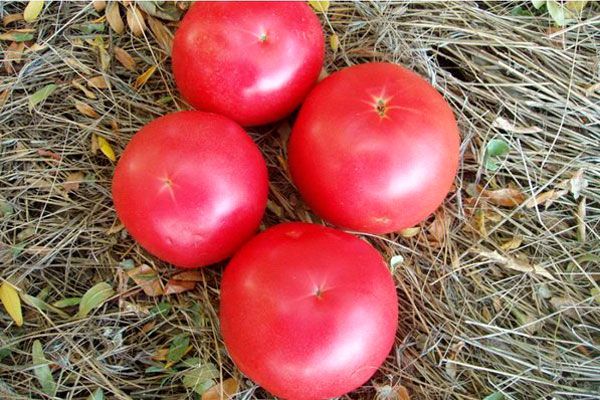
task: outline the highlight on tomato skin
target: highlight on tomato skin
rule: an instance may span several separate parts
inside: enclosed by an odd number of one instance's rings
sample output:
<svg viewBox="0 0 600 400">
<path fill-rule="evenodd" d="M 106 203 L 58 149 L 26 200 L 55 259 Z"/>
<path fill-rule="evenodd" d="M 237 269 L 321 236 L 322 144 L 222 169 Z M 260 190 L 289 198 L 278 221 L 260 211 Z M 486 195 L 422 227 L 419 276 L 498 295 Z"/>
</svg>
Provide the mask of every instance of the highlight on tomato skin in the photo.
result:
<svg viewBox="0 0 600 400">
<path fill-rule="evenodd" d="M 195 108 L 222 114 L 245 126 L 261 125 L 278 120 L 290 114 L 303 100 L 317 80 L 324 60 L 324 36 L 319 19 L 305 2 L 199 2 L 192 5 L 175 34 L 172 55 L 174 77 L 178 88 L 185 99 Z"/>
<path fill-rule="evenodd" d="M 440 206 L 450 189 L 458 170 L 460 135 L 452 109 L 440 94 L 420 76 L 398 65 L 389 63 L 366 63 L 342 69 L 321 81 L 310 93 L 303 104 L 292 130 L 288 145 L 288 158 L 291 177 L 306 203 L 320 216 L 338 226 L 375 234 L 389 233 L 413 226 L 424 220 Z"/>
<path fill-rule="evenodd" d="M 197 111 L 185 111 L 168 114 L 152 121 L 135 134 L 122 155 L 115 170 L 112 186 L 113 201 L 119 218 L 133 238 L 143 247 L 156 257 L 182 268 L 195 268 L 205 266 L 228 258 L 244 243 L 255 234 L 266 208 L 268 189 L 268 177 L 266 163 L 260 151 L 250 137 L 237 123 L 220 115 Z"/>
<path fill-rule="evenodd" d="M 257 235 L 240 249 L 225 268 L 221 286 L 220 320 L 221 332 L 230 357 L 242 372 L 275 396 L 286 399 L 316 400 L 340 396 L 361 386 L 372 376 L 387 357 L 393 345 L 398 322 L 398 302 L 394 281 L 379 252 L 367 242 L 345 232 L 315 224 L 293 222 L 276 225 Z"/>
</svg>

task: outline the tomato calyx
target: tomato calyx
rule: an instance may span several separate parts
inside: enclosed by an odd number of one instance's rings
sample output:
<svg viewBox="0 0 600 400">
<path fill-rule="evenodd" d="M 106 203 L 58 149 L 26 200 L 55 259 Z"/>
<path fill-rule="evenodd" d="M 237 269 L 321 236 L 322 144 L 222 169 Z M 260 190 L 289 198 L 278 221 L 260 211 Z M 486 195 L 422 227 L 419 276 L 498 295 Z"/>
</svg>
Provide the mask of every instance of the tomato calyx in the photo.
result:
<svg viewBox="0 0 600 400">
<path fill-rule="evenodd" d="M 378 114 L 381 118 L 385 118 L 387 113 L 387 101 L 384 99 L 380 98 L 376 100 L 375 109 Z"/>
</svg>

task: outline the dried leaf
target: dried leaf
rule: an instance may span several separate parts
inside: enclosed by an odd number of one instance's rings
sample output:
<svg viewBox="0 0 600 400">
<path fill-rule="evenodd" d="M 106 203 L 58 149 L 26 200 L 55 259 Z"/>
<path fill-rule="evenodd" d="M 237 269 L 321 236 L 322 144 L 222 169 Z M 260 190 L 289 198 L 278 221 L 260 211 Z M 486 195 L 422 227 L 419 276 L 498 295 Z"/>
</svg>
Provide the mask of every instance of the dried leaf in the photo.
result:
<svg viewBox="0 0 600 400">
<path fill-rule="evenodd" d="M 106 1 L 102 0 L 95 0 L 91 2 L 96 12 L 100 12 L 104 10 L 106 7 Z"/>
<path fill-rule="evenodd" d="M 522 243 L 523 237 L 518 235 L 513 237 L 509 240 L 503 243 L 500 247 L 502 249 L 507 251 L 514 250 L 518 248 L 519 248 Z"/>
<path fill-rule="evenodd" d="M 82 318 L 87 316 L 92 310 L 101 306 L 106 301 L 115 294 L 114 290 L 112 288 L 107 282 L 102 282 L 97 284 L 88 290 L 83 296 L 79 305 L 79 311 L 76 317 Z"/>
<path fill-rule="evenodd" d="M 228 378 L 221 383 L 216 385 L 212 387 L 202 394 L 201 400 L 212 400 L 231 399 L 238 393 L 239 387 L 239 382 L 234 378 Z"/>
<path fill-rule="evenodd" d="M 19 63 L 21 60 L 23 52 L 25 45 L 23 42 L 12 42 L 8 48 L 5 52 L 4 62 L 4 66 L 8 74 L 9 73 L 14 73 L 15 71 L 11 63 Z"/>
<path fill-rule="evenodd" d="M 44 7 L 44 0 L 29 0 L 29 1 L 23 13 L 23 17 L 26 22 L 30 23 L 36 20 L 40 14 Z"/>
<path fill-rule="evenodd" d="M 97 135 L 93 134 L 91 136 L 91 151 L 94 155 L 98 153 L 99 148 Z"/>
<path fill-rule="evenodd" d="M 150 67 L 143 73 L 137 78 L 133 85 L 134 88 L 137 89 L 141 88 L 150 78 L 155 72 L 157 70 L 157 66 L 155 65 Z"/>
<path fill-rule="evenodd" d="M 8 100 L 10 94 L 9 89 L 6 89 L 0 93 L 0 108 L 1 108 L 5 105 L 7 100 Z"/>
<path fill-rule="evenodd" d="M 56 390 L 56 384 L 52 375 L 48 362 L 45 358 L 42 347 L 41 342 L 36 339 L 33 344 L 32 349 L 32 360 L 34 367 L 34 374 L 40 383 L 42 391 L 50 397 L 54 397 Z"/>
<path fill-rule="evenodd" d="M 97 99 L 97 96 L 83 85 L 80 81 L 79 79 L 74 79 L 71 83 L 74 87 L 82 91 L 85 95 L 87 97 L 90 99 Z"/>
<path fill-rule="evenodd" d="M 502 117 L 497 117 L 492 124 L 494 127 L 502 129 L 506 131 L 515 133 L 520 134 L 527 134 L 543 132 L 541 128 L 536 126 L 522 127 L 518 127 L 513 124 L 506 119 Z"/>
<path fill-rule="evenodd" d="M 4 307 L 17 326 L 22 326 L 23 324 L 22 308 L 20 299 L 17 290 L 11 284 L 6 281 L 4 281 L 0 287 L 0 300 L 4 306 Z"/>
<path fill-rule="evenodd" d="M 134 36 L 141 36 L 145 30 L 146 26 L 142 12 L 134 5 L 131 5 L 127 10 L 126 19 L 127 17 L 127 23 Z"/>
<path fill-rule="evenodd" d="M 397 400 L 411 400 L 410 395 L 408 390 L 405 386 L 401 385 L 398 385 L 394 388 L 397 394 Z"/>
<path fill-rule="evenodd" d="M 201 271 L 197 269 L 193 270 L 185 271 L 175 274 L 170 278 L 182 281 L 186 281 L 199 282 L 204 281 L 203 275 Z"/>
<path fill-rule="evenodd" d="M 164 294 L 167 295 L 181 293 L 194 289 L 197 283 L 193 281 L 188 281 L 173 279 L 169 279 L 166 285 L 164 290 Z"/>
<path fill-rule="evenodd" d="M 109 235 L 117 233 L 124 229 L 124 225 L 121 223 L 114 225 L 106 231 L 106 234 Z"/>
<path fill-rule="evenodd" d="M 107 6 L 105 10 L 106 21 L 107 21 L 112 29 L 118 34 L 122 34 L 125 30 L 125 26 L 121 16 L 119 6 L 117 1 L 111 1 Z"/>
<path fill-rule="evenodd" d="M 482 249 L 478 249 L 476 253 L 493 261 L 503 266 L 516 271 L 527 273 L 532 273 L 549 279 L 554 280 L 554 277 L 547 271 L 542 267 L 536 264 L 533 265 L 525 261 L 513 257 L 502 255 L 496 251 L 487 251 Z"/>
<path fill-rule="evenodd" d="M 430 235 L 430 239 L 434 241 L 434 242 L 443 243 L 446 237 L 447 232 L 451 225 L 451 219 L 450 215 L 445 213 L 442 211 L 438 211 L 435 215 L 433 222 L 428 226 L 428 231 Z"/>
<path fill-rule="evenodd" d="M 136 3 L 144 12 L 151 16 L 170 21 L 179 21 L 183 13 L 181 8 L 178 7 L 176 3 L 181 3 L 179 2 L 170 1 L 168 2 L 162 2 L 159 7 L 156 1 L 141 1 Z"/>
<path fill-rule="evenodd" d="M 155 18 L 148 16 L 148 24 L 155 38 L 158 43 L 165 51 L 169 56 L 171 55 L 173 39 L 173 35 L 171 32 L 162 22 Z"/>
<path fill-rule="evenodd" d="M 67 193 L 69 192 L 78 190 L 80 186 L 81 182 L 83 182 L 84 178 L 84 174 L 81 172 L 73 172 L 68 175 L 64 184 L 63 183 L 63 187 Z"/>
<path fill-rule="evenodd" d="M 40 156 L 44 157 L 48 157 L 53 159 L 57 161 L 59 161 L 61 160 L 61 156 L 58 154 L 52 151 L 44 149 L 38 149 L 37 152 Z"/>
<path fill-rule="evenodd" d="M 34 40 L 33 39 L 34 36 L 31 29 L 18 29 L 14 30 L 0 34 L 0 40 L 7 41 L 22 42 Z"/>
<path fill-rule="evenodd" d="M 146 295 L 151 296 L 156 296 L 163 295 L 164 291 L 159 277 L 156 271 L 152 268 L 146 264 L 142 264 L 142 265 L 138 267 L 131 270 L 127 271 L 127 275 L 139 286 L 140 286 Z"/>
<path fill-rule="evenodd" d="M 571 298 L 567 297 L 563 297 L 555 296 L 550 299 L 549 301 L 555 310 L 559 311 L 570 317 L 575 317 L 577 314 L 576 308 L 577 306 L 577 302 Z"/>
<path fill-rule="evenodd" d="M 480 190 L 480 196 L 487 201 L 495 205 L 506 207 L 515 207 L 519 205 L 525 201 L 525 196 L 521 190 L 513 188 L 503 188 L 505 189 L 489 190 L 484 189 Z"/>
<path fill-rule="evenodd" d="M 560 183 L 559 187 L 567 189 L 572 193 L 575 200 L 578 199 L 582 190 L 588 187 L 588 181 L 583 177 L 584 173 L 584 169 L 580 169 L 576 172 L 575 172 L 571 179 Z"/>
<path fill-rule="evenodd" d="M 85 65 L 78 60 L 73 58 L 65 58 L 64 62 L 70 67 L 76 70 L 78 70 L 84 74 L 87 75 L 91 74 L 91 72 L 90 68 Z"/>
<path fill-rule="evenodd" d="M 99 75 L 101 76 L 96 76 L 88 79 L 87 83 L 89 87 L 93 87 L 99 89 L 106 89 L 110 87 L 109 83 L 107 81 L 104 77 L 105 76 Z"/>
<path fill-rule="evenodd" d="M 406 228 L 400 231 L 400 235 L 405 238 L 408 238 L 416 236 L 418 234 L 419 234 L 421 228 L 417 226 L 415 227 Z"/>
<path fill-rule="evenodd" d="M 10 24 L 18 21 L 23 20 L 23 13 L 15 13 L 13 14 L 9 14 L 3 17 L 3 26 L 5 27 Z"/>
<path fill-rule="evenodd" d="M 308 2 L 313 9 L 317 12 L 324 13 L 328 10 L 330 3 L 330 1 L 326 0 L 309 0 Z"/>
<path fill-rule="evenodd" d="M 30 111 L 37 105 L 46 99 L 59 87 L 55 84 L 49 84 L 38 90 L 29 97 L 29 109 Z"/>
<path fill-rule="evenodd" d="M 80 101 L 76 101 L 75 106 L 78 111 L 84 115 L 95 119 L 99 118 L 100 116 L 90 105 Z"/>
<path fill-rule="evenodd" d="M 152 360 L 157 361 L 166 361 L 169 350 L 168 348 L 161 348 L 163 349 L 158 349 L 155 354 L 151 357 Z"/>
<path fill-rule="evenodd" d="M 131 55 L 124 50 L 124 49 L 115 46 L 114 49 L 115 58 L 128 70 L 133 72 L 136 68 L 136 62 Z"/>
<path fill-rule="evenodd" d="M 532 208 L 544 204 L 547 209 L 553 202 L 567 193 L 567 190 L 555 190 L 554 189 L 538 194 L 535 198 L 531 198 L 524 204 L 528 208 Z"/>
<path fill-rule="evenodd" d="M 335 54 L 339 48 L 339 39 L 338 35 L 334 33 L 329 38 L 330 47 Z"/>
<path fill-rule="evenodd" d="M 98 146 L 101 151 L 108 159 L 112 161 L 116 161 L 116 157 L 113 149 L 109 142 L 103 137 L 101 136 L 97 136 L 97 138 Z"/>
</svg>

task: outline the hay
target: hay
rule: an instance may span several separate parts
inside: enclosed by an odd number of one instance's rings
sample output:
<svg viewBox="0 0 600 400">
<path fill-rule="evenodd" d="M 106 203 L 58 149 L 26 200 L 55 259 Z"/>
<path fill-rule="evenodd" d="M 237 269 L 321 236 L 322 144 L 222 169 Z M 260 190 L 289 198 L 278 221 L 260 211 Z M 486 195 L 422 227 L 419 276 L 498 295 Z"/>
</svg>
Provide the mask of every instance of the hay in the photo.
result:
<svg viewBox="0 0 600 400">
<path fill-rule="evenodd" d="M 395 349 L 374 379 L 346 398 L 391 398 L 389 387 L 405 386 L 413 399 L 429 399 L 532 398 L 576 399 L 596 398 L 600 392 L 600 313 L 597 293 L 600 274 L 600 103 L 599 21 L 597 3 L 585 9 L 582 19 L 558 31 L 546 13 L 518 17 L 510 14 L 519 4 L 507 2 L 404 2 L 400 3 L 335 3 L 322 19 L 326 33 L 339 35 L 339 50 L 328 49 L 326 68 L 329 72 L 350 64 L 378 60 L 398 62 L 420 73 L 445 95 L 457 114 L 462 134 L 462 161 L 455 188 L 440 211 L 422 225 L 416 236 L 367 237 L 388 259 L 399 254 L 404 260 L 393 267 L 400 297 L 400 322 Z M 158 350 L 168 348 L 174 336 L 189 332 L 193 349 L 186 355 L 217 366 L 219 378 L 240 377 L 227 356 L 218 333 L 218 288 L 222 265 L 201 270 L 204 278 L 195 290 L 163 299 L 146 297 L 123 273 L 130 263 L 155 265 L 163 277 L 173 273 L 168 266 L 147 255 L 118 227 L 110 196 L 110 181 L 114 166 L 103 154 L 91 152 L 92 135 L 103 136 L 119 154 L 133 134 L 145 123 L 158 116 L 185 107 L 174 89 L 168 57 L 148 29 L 142 37 L 108 31 L 101 34 L 110 56 L 115 45 L 123 48 L 137 60 L 137 72 L 130 72 L 113 58 L 104 72 L 98 51 L 85 41 L 97 35 L 81 33 L 82 26 L 99 17 L 88 4 L 60 2 L 49 5 L 35 24 L 35 42 L 46 47 L 26 54 L 14 73 L 2 73 L 0 93 L 7 96 L 0 112 L 0 275 L 31 295 L 43 294 L 47 304 L 68 297 L 79 297 L 97 282 L 107 281 L 120 293 L 80 321 L 24 305 L 25 325 L 18 329 L 2 311 L 0 347 L 12 349 L 0 362 L 0 397 L 10 399 L 43 398 L 31 361 L 32 342 L 39 338 L 58 385 L 58 399 L 84 399 L 100 386 L 108 398 L 182 399 L 196 396 L 181 382 L 187 367 L 147 373 Z M 272 188 L 265 226 L 288 220 L 320 221 L 303 205 L 283 169 L 289 122 L 251 130 L 269 162 Z M 493 138 L 505 140 L 511 148 L 496 172 L 484 168 L 485 145 Z M 98 98 L 91 99 L 71 81 L 103 75 L 111 88 L 88 90 Z M 32 110 L 28 109 L 29 96 L 51 82 L 59 89 Z M 267 394 L 242 378 L 240 399 L 266 398 Z M 496 189 L 506 189 L 518 206 L 499 207 Z M 155 64 L 159 68 L 140 89 L 132 88 L 140 74 Z M 101 118 L 86 117 L 74 106 L 78 100 L 91 106 Z M 22 11 L 22 3 L 0 3 L 2 16 Z M 67 192 L 63 185 L 69 176 L 83 178 L 79 187 Z M 171 304 L 170 312 L 161 314 L 152 309 L 165 300 Z M 4 60 L 9 42 L 1 42 Z M 64 310 L 73 315 L 77 307 Z"/>
</svg>

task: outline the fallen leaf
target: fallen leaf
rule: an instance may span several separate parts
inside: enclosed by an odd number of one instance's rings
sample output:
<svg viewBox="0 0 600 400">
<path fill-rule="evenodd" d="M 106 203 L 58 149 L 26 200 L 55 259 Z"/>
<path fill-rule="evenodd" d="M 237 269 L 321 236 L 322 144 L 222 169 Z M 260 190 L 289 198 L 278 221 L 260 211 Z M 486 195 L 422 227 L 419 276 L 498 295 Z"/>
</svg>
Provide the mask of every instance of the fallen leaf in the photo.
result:
<svg viewBox="0 0 600 400">
<path fill-rule="evenodd" d="M 121 223 L 114 225 L 106 231 L 106 234 L 109 235 L 117 233 L 124 229 L 124 225 Z"/>
<path fill-rule="evenodd" d="M 204 393 L 216 384 L 214 380 L 219 378 L 219 372 L 211 362 L 206 364 L 197 366 L 185 372 L 182 379 L 182 382 L 185 387 L 200 395 Z"/>
<path fill-rule="evenodd" d="M 106 7 L 106 1 L 102 0 L 95 0 L 91 2 L 96 12 L 100 12 L 104 10 Z"/>
<path fill-rule="evenodd" d="M 57 161 L 59 161 L 61 160 L 61 156 L 58 154 L 52 151 L 44 149 L 38 149 L 37 151 L 38 155 L 42 156 L 43 157 L 48 157 L 53 159 Z"/>
<path fill-rule="evenodd" d="M 123 21 L 121 17 L 119 6 L 117 1 L 111 1 L 106 7 L 105 12 L 106 20 L 112 29 L 118 34 L 122 34 L 125 30 L 125 26 Z"/>
<path fill-rule="evenodd" d="M 52 375 L 48 362 L 45 358 L 42 347 L 41 342 L 36 339 L 33 344 L 32 349 L 32 362 L 34 366 L 34 374 L 40 383 L 42 391 L 50 397 L 54 397 L 56 390 L 56 384 Z"/>
<path fill-rule="evenodd" d="M 181 293 L 194 289 L 197 283 L 193 281 L 188 281 L 173 279 L 169 279 L 166 285 L 164 290 L 164 294 L 167 295 Z"/>
<path fill-rule="evenodd" d="M 573 317 L 577 316 L 576 306 L 577 308 L 577 302 L 571 298 L 567 297 L 563 297 L 555 296 L 550 299 L 549 301 L 555 310 L 563 313 L 568 316 Z"/>
<path fill-rule="evenodd" d="M 400 231 L 400 235 L 405 238 L 408 238 L 416 236 L 420 232 L 421 228 L 417 226 L 415 227 L 406 228 Z"/>
<path fill-rule="evenodd" d="M 97 96 L 83 85 L 80 80 L 81 79 L 74 79 L 71 83 L 74 87 L 82 91 L 85 95 L 87 97 L 90 99 L 97 99 Z"/>
<path fill-rule="evenodd" d="M 97 135 L 93 134 L 91 136 L 91 150 L 92 154 L 96 155 L 99 149 L 98 139 Z"/>
<path fill-rule="evenodd" d="M 116 161 L 116 157 L 113 149 L 109 142 L 103 137 L 101 136 L 97 136 L 97 138 L 98 146 L 101 151 L 108 159 L 112 161 Z"/>
<path fill-rule="evenodd" d="M 511 308 L 511 312 L 515 317 L 520 326 L 527 334 L 533 335 L 538 332 L 541 328 L 543 324 L 534 316 L 528 313 L 524 313 L 520 311 L 513 307 Z"/>
<path fill-rule="evenodd" d="M 80 101 L 76 101 L 75 106 L 78 111 L 84 115 L 95 119 L 99 118 L 100 116 L 90 105 Z"/>
<path fill-rule="evenodd" d="M 330 1 L 326 0 L 309 0 L 308 2 L 313 9 L 317 12 L 324 13 L 328 10 L 330 3 Z"/>
<path fill-rule="evenodd" d="M 501 139 L 492 139 L 487 143 L 483 162 L 486 169 L 493 171 L 497 170 L 500 167 L 496 159 L 507 154 L 510 150 L 509 144 L 505 141 Z"/>
<path fill-rule="evenodd" d="M 76 59 L 72 58 L 69 57 L 64 59 L 65 64 L 72 68 L 81 72 L 85 75 L 87 75 L 91 74 L 91 72 L 90 68 L 85 65 L 80 61 Z"/>
<path fill-rule="evenodd" d="M 330 46 L 332 50 L 334 53 L 337 52 L 337 51 L 339 47 L 339 39 L 338 35 L 334 33 L 335 34 L 330 35 L 329 40 Z"/>
<path fill-rule="evenodd" d="M 203 275 L 201 271 L 197 269 L 193 270 L 185 271 L 175 274 L 170 278 L 182 281 L 187 281 L 200 282 L 204 280 Z"/>
<path fill-rule="evenodd" d="M 106 301 L 115 294 L 114 290 L 112 288 L 107 282 L 102 282 L 95 285 L 86 292 L 83 296 L 79 305 L 79 309 L 77 317 L 82 318 L 86 317 L 92 310 L 101 306 Z"/>
<path fill-rule="evenodd" d="M 84 174 L 81 172 L 73 172 L 68 175 L 64 184 L 63 183 L 63 187 L 67 193 L 69 192 L 78 190 L 82 181 L 84 180 Z"/>
<path fill-rule="evenodd" d="M 168 348 L 161 348 L 160 350 L 159 348 L 151 358 L 152 360 L 157 361 L 166 361 L 169 350 Z"/>
<path fill-rule="evenodd" d="M 91 87 L 99 89 L 106 89 L 110 86 L 107 80 L 101 75 L 87 79 L 87 83 L 89 87 Z"/>
<path fill-rule="evenodd" d="M 114 49 L 115 58 L 128 70 L 133 72 L 136 68 L 136 62 L 131 55 L 124 50 L 124 49 L 115 46 Z"/>
<path fill-rule="evenodd" d="M 128 25 L 134 36 L 141 36 L 145 30 L 146 26 L 143 15 L 139 9 L 135 5 L 131 5 L 127 10 L 126 16 Z"/>
<path fill-rule="evenodd" d="M 143 73 L 137 78 L 133 85 L 134 88 L 137 89 L 141 88 L 150 78 L 155 72 L 157 70 L 157 66 L 155 65 L 150 67 Z"/>
<path fill-rule="evenodd" d="M 60 308 L 64 308 L 79 305 L 81 301 L 81 297 L 75 297 L 73 298 L 66 298 L 52 303 L 52 307 L 53 306 L 60 309 Z"/>
<path fill-rule="evenodd" d="M 18 29 L 14 30 L 0 34 L 0 40 L 7 41 L 22 42 L 34 40 L 33 39 L 34 36 L 31 29 Z"/>
<path fill-rule="evenodd" d="M 408 390 L 405 386 L 401 385 L 396 385 L 395 388 L 394 388 L 397 394 L 397 400 L 411 400 L 410 395 Z"/>
<path fill-rule="evenodd" d="M 40 14 L 44 7 L 44 0 L 29 0 L 29 1 L 23 13 L 23 17 L 26 22 L 30 23 L 36 20 Z"/>
<path fill-rule="evenodd" d="M 567 189 L 559 190 L 551 189 L 551 190 L 538 194 L 537 196 L 528 200 L 524 205 L 528 208 L 532 208 L 544 204 L 546 209 L 553 203 L 553 202 L 567 193 Z"/>
<path fill-rule="evenodd" d="M 182 9 L 178 7 L 176 3 L 182 3 L 172 1 L 168 2 L 164 2 L 158 7 L 157 2 L 153 1 L 141 1 L 136 4 L 146 13 L 151 16 L 170 21 L 179 21 L 182 15 Z"/>
<path fill-rule="evenodd" d="M 0 93 L 0 108 L 1 108 L 5 105 L 7 100 L 8 100 L 10 94 L 9 89 L 6 89 Z"/>
<path fill-rule="evenodd" d="M 600 288 L 596 287 L 595 287 L 591 289 L 590 293 L 591 297 L 595 300 L 596 303 L 600 304 Z"/>
<path fill-rule="evenodd" d="M 105 396 L 102 388 L 98 387 L 93 393 L 88 396 L 87 400 L 105 400 Z"/>
<path fill-rule="evenodd" d="M 77 25 L 77 27 L 82 33 L 86 35 L 90 35 L 96 33 L 100 33 L 104 32 L 105 28 L 105 27 L 104 23 L 89 23 L 85 24 Z"/>
<path fill-rule="evenodd" d="M 156 296 L 163 295 L 164 291 L 159 277 L 156 271 L 152 268 L 146 264 L 142 264 L 142 265 L 138 267 L 131 270 L 127 271 L 127 275 L 143 290 L 146 295 L 151 296 Z"/>
<path fill-rule="evenodd" d="M 27 54 L 27 53 L 36 52 L 43 50 L 44 50 L 49 46 L 46 44 L 42 44 L 34 43 L 25 49 L 24 53 Z"/>
<path fill-rule="evenodd" d="M 487 201 L 495 205 L 506 207 L 515 207 L 519 205 L 525 201 L 525 197 L 521 190 L 514 188 L 502 188 L 504 189 L 491 190 L 481 189 L 479 192 L 480 196 Z"/>
<path fill-rule="evenodd" d="M 522 243 L 523 237 L 518 235 L 513 237 L 509 240 L 503 243 L 500 247 L 502 249 L 507 251 L 512 250 L 519 248 Z"/>
<path fill-rule="evenodd" d="M 504 394 L 501 392 L 497 391 L 497 392 L 492 393 L 484 398 L 482 399 L 485 400 L 504 400 Z"/>
<path fill-rule="evenodd" d="M 7 73 L 11 74 L 16 72 L 11 63 L 20 63 L 25 46 L 24 42 L 12 42 L 6 50 L 4 60 L 4 66 L 7 72 Z"/>
<path fill-rule="evenodd" d="M 403 263 L 405 260 L 403 256 L 401 255 L 396 255 L 390 258 L 390 266 L 393 273 L 395 269 L 396 269 L 396 267 Z"/>
<path fill-rule="evenodd" d="M 527 262 L 514 257 L 502 255 L 496 251 L 488 251 L 481 249 L 474 251 L 479 255 L 485 257 L 498 264 L 513 270 L 526 273 L 532 273 L 553 280 L 555 279 L 549 272 L 542 267 L 536 264 L 533 265 Z"/>
<path fill-rule="evenodd" d="M 166 359 L 169 363 L 173 364 L 179 361 L 186 354 L 191 350 L 189 343 L 190 339 L 188 334 L 184 333 L 177 335 L 172 339 Z"/>
<path fill-rule="evenodd" d="M 588 2 L 588 0 L 570 0 L 565 3 L 566 8 L 572 11 L 577 12 L 581 12 Z"/>
<path fill-rule="evenodd" d="M 14 286 L 6 281 L 4 281 L 0 287 L 0 300 L 9 315 L 13 320 L 18 327 L 22 326 L 23 324 L 22 308 L 20 299 L 17 291 Z"/>
<path fill-rule="evenodd" d="M 568 189 L 572 193 L 575 200 L 578 199 L 582 190 L 588 187 L 588 181 L 584 177 L 584 170 L 582 169 L 577 170 L 570 179 L 559 184 L 560 187 Z"/>
<path fill-rule="evenodd" d="M 214 386 L 209 389 L 203 393 L 201 399 L 204 400 L 212 400 L 231 399 L 238 393 L 239 387 L 239 382 L 234 378 L 228 378 L 221 383 Z"/>
<path fill-rule="evenodd" d="M 555 0 L 547 0 L 546 5 L 548 12 L 556 24 L 560 27 L 565 26 L 570 20 L 571 12 L 564 7 Z"/>
<path fill-rule="evenodd" d="M 23 20 L 23 13 L 15 13 L 13 14 L 9 14 L 3 17 L 3 26 L 5 27 L 10 24 L 18 21 Z"/>
<path fill-rule="evenodd" d="M 522 127 L 518 127 L 513 124 L 504 118 L 499 116 L 494 121 L 492 124 L 494 127 L 502 129 L 506 131 L 521 134 L 537 133 L 542 132 L 541 128 L 536 126 Z"/>
<path fill-rule="evenodd" d="M 56 84 L 48 84 L 35 92 L 28 98 L 29 104 L 29 109 L 30 111 L 37 105 L 48 98 L 58 87 Z"/>
<path fill-rule="evenodd" d="M 173 35 L 169 29 L 159 20 L 148 15 L 148 24 L 152 33 L 154 37 L 158 43 L 165 51 L 169 56 L 171 55 L 173 39 Z"/>
<path fill-rule="evenodd" d="M 92 42 L 92 46 L 97 50 L 100 60 L 101 70 L 105 71 L 109 70 L 111 58 L 107 51 L 102 36 L 96 36 Z"/>
<path fill-rule="evenodd" d="M 427 229 L 430 235 L 430 239 L 434 241 L 434 242 L 443 243 L 446 237 L 446 235 L 451 225 L 451 216 L 440 210 L 441 211 L 436 212 L 434 219 Z"/>
</svg>

